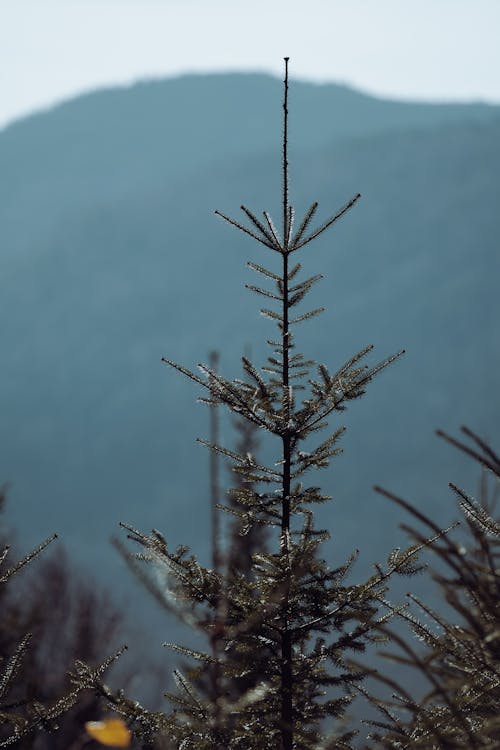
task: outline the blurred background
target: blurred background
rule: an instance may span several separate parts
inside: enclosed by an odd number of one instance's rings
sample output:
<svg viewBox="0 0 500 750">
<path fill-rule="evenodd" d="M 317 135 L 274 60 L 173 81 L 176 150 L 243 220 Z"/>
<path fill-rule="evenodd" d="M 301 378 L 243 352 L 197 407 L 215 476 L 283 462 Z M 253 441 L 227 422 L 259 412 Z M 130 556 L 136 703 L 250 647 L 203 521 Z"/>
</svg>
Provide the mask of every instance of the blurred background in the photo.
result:
<svg viewBox="0 0 500 750">
<path fill-rule="evenodd" d="M 209 561 L 209 456 L 194 438 L 207 437 L 209 416 L 196 387 L 160 363 L 163 355 L 191 368 L 218 349 L 223 374 L 238 376 L 241 355 L 249 346 L 256 363 L 263 363 L 272 325 L 258 314 L 259 302 L 242 288 L 253 280 L 245 262 L 272 263 L 263 249 L 221 224 L 213 209 L 237 216 L 241 204 L 279 216 L 283 55 L 290 55 L 290 131 L 291 201 L 301 213 L 317 199 L 324 219 L 359 190 L 363 199 L 343 221 L 303 254 L 307 272 L 325 274 L 311 302 L 327 312 L 296 331 L 300 350 L 335 369 L 366 344 L 375 344 L 374 362 L 405 347 L 406 357 L 382 374 L 338 421 L 348 426 L 343 454 L 316 480 L 334 497 L 319 519 L 333 534 L 324 556 L 338 565 L 355 546 L 361 550 L 359 577 L 406 538 L 398 528 L 402 515 L 371 489 L 377 483 L 411 500 L 442 525 L 457 515 L 447 484 L 451 480 L 474 493 L 480 483 L 476 468 L 433 434 L 438 427 L 454 433 L 464 423 L 498 446 L 500 441 L 498 379 L 500 369 L 499 316 L 500 7 L 496 0 L 376 0 L 238 3 L 221 0 L 0 0 L 0 305 L 2 364 L 0 371 L 0 482 L 9 482 L 5 523 L 16 530 L 21 552 L 55 531 L 84 577 L 108 588 L 135 624 L 147 630 L 152 649 L 177 636 L 177 626 L 161 619 L 108 541 L 123 520 L 145 531 L 159 527 L 172 545 L 187 542 L 205 563 Z M 236 439 L 231 421 L 222 421 L 222 442 L 231 447 Z M 272 456 L 272 446 L 262 443 L 261 452 Z"/>
</svg>

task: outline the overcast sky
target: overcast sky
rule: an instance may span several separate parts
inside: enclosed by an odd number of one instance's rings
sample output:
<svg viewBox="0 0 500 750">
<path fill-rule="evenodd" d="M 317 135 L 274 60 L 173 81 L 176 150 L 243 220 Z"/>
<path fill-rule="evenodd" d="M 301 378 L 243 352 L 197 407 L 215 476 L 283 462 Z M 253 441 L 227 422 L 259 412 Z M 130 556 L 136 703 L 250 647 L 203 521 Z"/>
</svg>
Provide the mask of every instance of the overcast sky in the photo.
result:
<svg viewBox="0 0 500 750">
<path fill-rule="evenodd" d="M 188 71 L 257 70 L 282 74 L 282 56 L 290 55 L 292 76 L 319 81 L 341 81 L 385 97 L 449 100 L 481 99 L 500 103 L 500 0 L 81 0 L 79 0 L 0 0 L 0 127 L 22 115 L 93 88 L 128 83 L 143 77 L 171 76 Z"/>
</svg>

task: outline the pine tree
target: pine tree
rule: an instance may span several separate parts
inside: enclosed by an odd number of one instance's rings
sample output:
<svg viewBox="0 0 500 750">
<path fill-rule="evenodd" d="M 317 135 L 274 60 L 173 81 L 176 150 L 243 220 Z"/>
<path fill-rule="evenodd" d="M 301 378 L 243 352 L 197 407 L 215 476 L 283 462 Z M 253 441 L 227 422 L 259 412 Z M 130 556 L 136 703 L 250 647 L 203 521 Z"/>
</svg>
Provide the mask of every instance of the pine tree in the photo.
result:
<svg viewBox="0 0 500 750">
<path fill-rule="evenodd" d="M 263 524 L 255 524 L 249 528 L 238 513 L 239 508 L 238 501 L 241 492 L 246 490 L 250 492 L 254 491 L 254 484 L 245 481 L 241 474 L 232 472 L 233 476 L 234 487 L 229 490 L 229 507 L 235 511 L 235 516 L 232 521 L 227 566 L 227 575 L 242 573 L 247 577 L 252 577 L 252 557 L 254 553 L 266 551 L 268 539 L 268 527 Z M 240 417 L 233 419 L 233 426 L 238 438 L 235 444 L 235 449 L 238 454 L 257 457 L 260 445 L 257 425 Z"/>
<path fill-rule="evenodd" d="M 359 193 L 317 228 L 311 228 L 319 204 L 313 203 L 295 229 L 293 209 L 289 201 L 288 148 L 288 58 L 285 58 L 282 158 L 282 214 L 280 231 L 265 210 L 262 220 L 242 205 L 248 224 L 243 224 L 216 210 L 217 215 L 267 249 L 280 265 L 278 273 L 252 261 L 247 265 L 273 287 L 250 284 L 246 287 L 272 303 L 260 312 L 277 326 L 277 335 L 267 341 L 273 352 L 260 370 L 247 356 L 242 357 L 243 377 L 227 380 L 214 366 L 200 365 L 198 374 L 170 360 L 162 360 L 205 390 L 200 400 L 213 408 L 223 404 L 233 415 L 271 436 L 276 446 L 276 461 L 266 466 L 251 453 L 202 440 L 214 454 L 228 458 L 240 480 L 230 494 L 229 504 L 220 503 L 219 509 L 237 517 L 243 534 L 262 526 L 269 530 L 268 548 L 252 553 L 251 570 L 225 572 L 215 560 L 211 568 L 201 565 L 184 545 L 172 551 L 161 533 L 155 530 L 149 535 L 125 525 L 131 539 L 143 548 L 135 558 L 121 546 L 133 569 L 165 608 L 176 612 L 190 626 L 205 634 L 212 648 L 206 652 L 175 644 L 165 645 L 200 664 L 196 677 L 207 675 L 218 688 L 209 701 L 196 690 L 196 681 L 176 670 L 177 693 L 167 695 L 174 707 L 173 713 L 150 713 L 96 681 L 96 686 L 128 720 L 133 731 L 150 747 L 157 741 L 161 746 L 200 750 L 220 748 L 267 750 L 305 750 L 348 747 L 355 731 L 338 732 L 327 738 L 323 729 L 325 718 L 341 719 L 366 671 L 349 662 L 349 652 L 361 652 L 380 637 L 380 626 L 393 616 L 394 609 L 385 602 L 388 580 L 395 573 L 410 575 L 420 570 L 418 555 L 427 540 L 391 554 L 385 566 L 376 565 L 372 577 L 358 584 L 347 583 L 357 553 L 332 570 L 320 556 L 321 544 L 330 538 L 327 530 L 315 528 L 312 506 L 330 499 L 317 485 L 305 482 L 309 471 L 324 468 L 341 450 L 339 443 L 345 427 L 339 426 L 318 438 L 328 428 L 328 418 L 344 411 L 349 402 L 362 396 L 369 381 L 400 356 L 401 352 L 372 366 L 365 362 L 373 347 L 367 346 L 333 372 L 296 351 L 294 327 L 317 316 L 322 309 L 296 313 L 295 309 L 322 276 L 316 275 L 301 279 L 301 265 L 295 255 L 342 218 L 360 198 Z M 235 699 L 231 688 L 235 680 L 245 680 L 246 692 Z M 153 576 L 141 565 L 153 563 Z"/>
<path fill-rule="evenodd" d="M 41 728 L 49 731 L 53 730 L 61 714 L 70 710 L 77 702 L 80 692 L 78 688 L 71 690 L 50 706 L 45 706 L 35 697 L 30 697 L 19 691 L 19 676 L 28 653 L 32 634 L 23 630 L 23 622 L 16 617 L 16 613 L 2 606 L 2 633 L 8 630 L 10 637 L 0 655 L 0 748 L 17 744 L 24 738 Z M 5 587 L 14 577 L 55 540 L 57 535 L 53 535 L 20 560 L 9 566 L 10 545 L 3 540 L 0 555 L 0 598 L 5 606 Z M 0 491 L 0 511 L 5 502 L 5 491 L 2 487 Z"/>
<path fill-rule="evenodd" d="M 84 732 L 84 721 L 100 715 L 100 707 L 94 693 L 71 684 L 67 674 L 78 659 L 96 662 L 103 658 L 112 637 L 116 635 L 121 616 L 105 595 L 73 571 L 63 554 L 53 555 L 37 560 L 33 570 L 26 571 L 22 581 L 17 575 L 56 540 L 55 534 L 18 562 L 7 566 L 13 550 L 7 543 L 10 533 L 3 527 L 0 534 L 1 561 L 0 578 L 0 747 L 14 746 L 32 750 L 61 749 L 68 750 Z M 2 521 L 6 493 L 0 488 L 0 521 Z M 97 668 L 102 675 L 106 666 L 111 664 L 114 658 Z M 127 674 L 121 674 L 121 679 L 127 682 Z"/>
<path fill-rule="evenodd" d="M 493 499 L 488 497 L 487 482 L 483 480 L 480 503 L 451 482 L 450 487 L 457 499 L 465 529 L 460 538 L 457 529 L 429 546 L 439 562 L 432 575 L 441 593 L 441 601 L 448 604 L 447 611 L 437 611 L 415 596 L 409 595 L 417 610 L 416 616 L 405 612 L 400 615 L 409 626 L 414 638 L 405 638 L 400 632 L 386 631 L 393 643 L 399 645 L 398 654 L 388 654 L 405 665 L 408 679 L 416 672 L 423 677 L 430 690 L 418 703 L 402 685 L 391 685 L 394 694 L 391 700 L 370 699 L 383 715 L 383 722 L 372 722 L 377 728 L 371 735 L 374 746 L 394 750 L 404 748 L 417 748 L 421 750 L 469 750 L 500 748 L 500 523 Z M 439 431 L 438 435 L 476 461 L 495 481 L 497 491 L 500 477 L 500 458 L 487 443 L 468 428 L 462 427 L 469 444 Z M 410 513 L 413 518 L 433 533 L 439 528 L 433 521 L 405 500 L 379 488 L 380 492 Z M 423 533 L 414 528 L 408 528 L 417 544 L 423 539 Z"/>
<path fill-rule="evenodd" d="M 221 536 L 217 508 L 221 498 L 220 471 L 221 456 L 215 451 L 210 451 L 210 484 L 212 531 L 212 555 L 213 567 L 216 571 L 220 564 L 224 564 L 228 576 L 235 574 L 243 574 L 247 577 L 252 577 L 252 553 L 266 551 L 267 527 L 262 524 L 256 524 L 250 527 L 242 521 L 237 498 L 242 490 L 253 491 L 253 484 L 246 482 L 240 473 L 232 471 L 231 465 L 227 468 L 231 470 L 231 482 L 234 486 L 228 490 L 229 505 L 226 510 L 232 514 L 229 530 L 227 532 L 228 542 L 226 551 L 221 550 Z M 239 416 L 232 419 L 232 427 L 236 434 L 235 450 L 238 454 L 257 457 L 259 448 L 258 426 Z M 213 402 L 210 412 L 210 444 L 219 444 L 219 405 Z M 216 371 L 219 363 L 219 352 L 213 351 L 210 355 L 210 367 Z"/>
</svg>

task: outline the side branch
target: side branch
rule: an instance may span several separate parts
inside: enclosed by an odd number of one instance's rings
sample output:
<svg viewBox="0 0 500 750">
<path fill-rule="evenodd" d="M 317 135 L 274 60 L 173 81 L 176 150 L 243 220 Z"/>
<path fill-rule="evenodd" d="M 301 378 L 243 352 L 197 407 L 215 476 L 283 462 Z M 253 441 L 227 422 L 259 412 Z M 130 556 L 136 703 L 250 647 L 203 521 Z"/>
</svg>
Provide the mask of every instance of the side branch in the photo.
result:
<svg viewBox="0 0 500 750">
<path fill-rule="evenodd" d="M 228 223 L 234 226 L 241 231 L 247 234 L 262 244 L 271 249 L 279 252 L 281 251 L 279 248 L 275 247 L 274 243 L 270 242 L 267 234 L 260 236 L 256 233 L 252 231 L 239 222 L 234 220 L 217 210 L 216 209 L 214 213 L 222 218 Z"/>
<path fill-rule="evenodd" d="M 344 215 L 347 211 L 351 209 L 361 196 L 359 192 L 332 217 L 322 224 L 319 228 L 315 230 L 303 240 L 292 244 L 290 248 L 290 252 L 300 249 L 313 240 L 321 234 Z"/>
</svg>

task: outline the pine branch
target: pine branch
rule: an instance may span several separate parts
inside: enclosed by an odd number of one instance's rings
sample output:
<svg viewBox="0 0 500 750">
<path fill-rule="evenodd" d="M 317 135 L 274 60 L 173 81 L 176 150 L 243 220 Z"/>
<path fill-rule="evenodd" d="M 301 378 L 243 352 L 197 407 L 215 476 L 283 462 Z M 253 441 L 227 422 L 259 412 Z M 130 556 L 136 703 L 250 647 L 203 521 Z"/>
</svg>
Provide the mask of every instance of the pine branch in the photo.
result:
<svg viewBox="0 0 500 750">
<path fill-rule="evenodd" d="M 303 247 L 319 236 L 337 221 L 354 206 L 361 196 L 359 192 L 345 204 L 339 211 L 326 221 L 318 228 L 312 232 L 309 236 L 292 245 L 291 251 L 295 251 Z"/>
<path fill-rule="evenodd" d="M 275 248 L 274 242 L 270 242 L 267 238 L 267 233 L 262 236 L 260 236 L 240 223 L 234 220 L 217 210 L 214 213 L 224 219 L 228 223 L 232 225 L 241 231 L 247 234 L 260 243 L 271 249 L 275 250 L 280 251 L 276 246 Z M 242 210 L 246 209 L 242 206 Z"/>
</svg>

